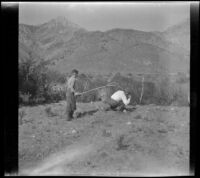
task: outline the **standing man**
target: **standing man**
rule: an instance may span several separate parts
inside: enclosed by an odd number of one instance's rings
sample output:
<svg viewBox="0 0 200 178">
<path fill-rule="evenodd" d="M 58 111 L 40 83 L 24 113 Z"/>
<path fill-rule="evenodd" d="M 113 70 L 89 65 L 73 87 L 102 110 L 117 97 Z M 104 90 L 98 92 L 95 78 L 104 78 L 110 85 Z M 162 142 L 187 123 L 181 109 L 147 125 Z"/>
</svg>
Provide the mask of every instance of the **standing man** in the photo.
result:
<svg viewBox="0 0 200 178">
<path fill-rule="evenodd" d="M 75 110 L 76 110 L 76 99 L 75 97 L 80 94 L 78 93 L 76 93 L 75 90 L 75 83 L 77 79 L 78 75 L 78 70 L 74 69 L 75 70 L 72 70 L 71 74 L 67 81 L 66 86 L 66 112 L 67 120 L 69 121 L 73 119 L 73 115 Z"/>
</svg>

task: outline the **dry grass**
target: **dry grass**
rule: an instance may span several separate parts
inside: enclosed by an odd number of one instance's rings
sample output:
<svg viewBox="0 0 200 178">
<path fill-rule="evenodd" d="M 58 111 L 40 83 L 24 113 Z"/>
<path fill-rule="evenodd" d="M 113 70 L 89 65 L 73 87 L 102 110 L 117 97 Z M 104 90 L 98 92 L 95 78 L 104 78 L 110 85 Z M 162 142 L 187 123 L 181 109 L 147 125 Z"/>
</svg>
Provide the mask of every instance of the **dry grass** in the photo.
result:
<svg viewBox="0 0 200 178">
<path fill-rule="evenodd" d="M 48 117 L 53 117 L 58 115 L 54 112 L 53 112 L 51 107 L 50 106 L 46 108 L 45 107 L 45 111 Z"/>
<path fill-rule="evenodd" d="M 19 117 L 18 115 L 19 120 L 19 124 L 22 125 L 23 123 L 23 119 L 26 114 L 27 113 L 23 110 L 20 110 L 19 113 Z"/>
<path fill-rule="evenodd" d="M 94 111 L 94 104 L 89 104 L 77 103 L 77 107 L 84 113 L 81 117 L 73 120 L 69 122 L 63 119 L 63 113 L 65 106 L 64 101 L 63 103 L 53 104 L 47 106 L 25 107 L 23 109 L 27 114 L 23 116 L 24 120 L 29 120 L 33 118 L 35 122 L 24 122 L 22 126 L 19 129 L 19 164 L 20 168 L 33 167 L 50 156 L 50 155 L 58 152 L 64 148 L 73 146 L 78 149 L 75 144 L 85 144 L 85 140 L 90 144 L 95 145 L 97 150 L 100 150 L 99 155 L 103 152 L 108 153 L 109 157 L 101 156 L 97 159 L 95 159 L 99 156 L 92 153 L 86 160 L 76 164 L 76 160 L 72 164 L 76 170 L 80 173 L 86 166 L 89 172 L 94 168 L 89 165 L 81 164 L 87 161 L 91 162 L 91 165 L 96 165 L 95 169 L 101 171 L 114 169 L 113 170 L 120 169 L 126 171 L 127 168 L 134 171 L 138 166 L 142 171 L 145 166 L 143 163 L 151 165 L 152 160 L 157 160 L 159 165 L 175 167 L 175 169 L 179 169 L 178 164 L 182 166 L 183 168 L 187 166 L 189 143 L 188 141 L 189 137 L 189 115 L 188 108 L 184 107 L 175 107 L 169 106 L 167 107 L 151 105 L 145 106 L 139 106 L 133 112 L 121 113 L 110 111 L 105 112 L 97 111 L 91 114 L 89 110 Z M 176 155 L 178 148 L 182 148 L 182 158 Z M 57 112 L 56 117 L 54 109 L 61 112 Z M 177 164 L 173 161 L 179 162 Z M 55 123 L 57 119 L 57 125 Z M 140 159 L 143 161 L 140 163 Z"/>
</svg>

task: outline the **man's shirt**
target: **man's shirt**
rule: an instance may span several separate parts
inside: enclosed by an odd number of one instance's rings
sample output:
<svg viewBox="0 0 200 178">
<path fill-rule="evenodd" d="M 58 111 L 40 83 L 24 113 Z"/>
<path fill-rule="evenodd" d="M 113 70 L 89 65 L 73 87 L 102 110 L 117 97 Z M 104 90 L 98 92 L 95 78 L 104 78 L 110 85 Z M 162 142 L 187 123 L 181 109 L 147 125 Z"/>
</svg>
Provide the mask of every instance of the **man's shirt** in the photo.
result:
<svg viewBox="0 0 200 178">
<path fill-rule="evenodd" d="M 75 88 L 75 82 L 76 80 L 74 76 L 72 76 L 68 79 L 67 84 L 67 86 L 66 86 L 68 90 L 73 91 L 71 92 L 75 92 L 74 86 Z"/>
<path fill-rule="evenodd" d="M 114 93 L 111 97 L 112 99 L 119 102 L 119 101 L 123 101 L 124 104 L 127 105 L 130 103 L 130 99 L 132 98 L 127 99 L 126 95 L 125 95 L 124 91 L 120 90 L 118 90 L 118 91 Z"/>
</svg>

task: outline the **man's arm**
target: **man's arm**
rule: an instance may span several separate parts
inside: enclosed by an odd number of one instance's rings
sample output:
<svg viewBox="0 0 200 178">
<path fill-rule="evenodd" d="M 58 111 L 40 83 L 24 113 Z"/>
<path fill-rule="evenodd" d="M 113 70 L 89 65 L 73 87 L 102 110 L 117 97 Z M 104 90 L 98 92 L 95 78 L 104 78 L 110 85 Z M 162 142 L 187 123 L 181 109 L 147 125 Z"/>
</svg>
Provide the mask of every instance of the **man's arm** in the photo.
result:
<svg viewBox="0 0 200 178">
<path fill-rule="evenodd" d="M 127 105 L 130 103 L 131 97 L 129 97 L 128 100 L 124 92 L 121 94 L 121 98 L 124 104 Z"/>
</svg>

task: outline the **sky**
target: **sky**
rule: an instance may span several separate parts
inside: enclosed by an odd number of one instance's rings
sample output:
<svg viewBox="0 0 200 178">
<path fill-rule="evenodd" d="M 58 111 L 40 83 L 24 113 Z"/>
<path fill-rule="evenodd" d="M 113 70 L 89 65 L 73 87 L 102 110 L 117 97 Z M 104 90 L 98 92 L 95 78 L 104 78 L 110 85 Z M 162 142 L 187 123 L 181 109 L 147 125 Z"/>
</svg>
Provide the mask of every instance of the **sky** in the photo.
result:
<svg viewBox="0 0 200 178">
<path fill-rule="evenodd" d="M 165 1 L 165 2 L 113 2 L 74 2 L 68 3 L 60 2 L 54 3 L 56 2 L 23 2 L 19 3 L 19 23 L 22 23 L 32 25 L 38 25 L 46 22 L 59 16 L 63 16 L 82 27 L 88 30 L 94 31 L 97 30 L 104 31 L 115 28 L 132 29 L 140 30 L 145 31 L 163 31 L 168 27 L 176 24 L 181 22 L 190 17 L 190 3 L 186 1 L 187 2 L 169 2 Z"/>
</svg>

